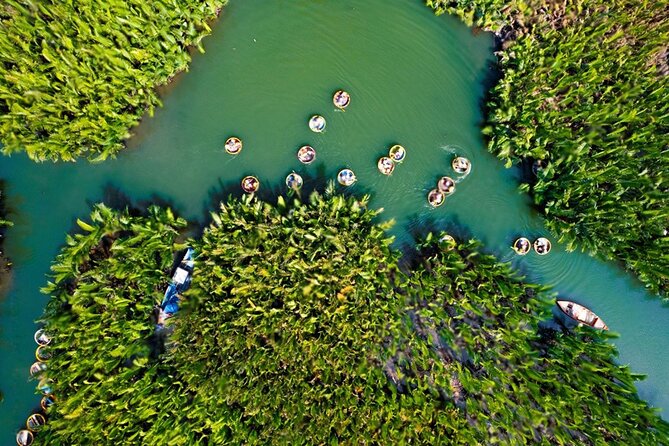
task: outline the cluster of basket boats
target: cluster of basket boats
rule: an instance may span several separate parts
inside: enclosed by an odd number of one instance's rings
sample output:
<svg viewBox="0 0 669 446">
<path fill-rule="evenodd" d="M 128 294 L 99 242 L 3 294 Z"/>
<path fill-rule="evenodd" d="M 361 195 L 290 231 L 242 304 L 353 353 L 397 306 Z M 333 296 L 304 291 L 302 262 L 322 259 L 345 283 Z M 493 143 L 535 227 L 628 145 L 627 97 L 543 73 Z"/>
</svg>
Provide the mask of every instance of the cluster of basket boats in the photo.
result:
<svg viewBox="0 0 669 446">
<path fill-rule="evenodd" d="M 380 157 L 377 163 L 378 170 L 384 175 L 391 175 L 397 166 L 405 160 L 407 151 L 401 144 L 394 144 L 388 150 L 388 155 Z M 444 203 L 446 197 L 455 191 L 455 180 L 445 175 L 437 182 L 437 187 L 429 192 L 427 197 L 429 205 L 437 207 Z M 304 145 L 297 150 L 297 159 L 304 164 L 311 164 L 316 158 L 316 151 L 311 145 Z M 348 107 L 351 101 L 350 93 L 340 89 L 335 92 L 332 99 L 334 106 L 343 111 Z M 471 171 L 471 162 L 466 158 L 457 155 L 452 161 L 452 168 L 457 173 L 465 176 Z M 241 187 L 244 192 L 251 194 L 257 192 L 260 187 L 260 180 L 255 176 L 250 175 L 244 177 L 241 182 Z M 226 141 L 224 146 L 227 153 L 231 155 L 237 155 L 243 150 L 243 142 L 238 136 L 231 136 Z M 350 168 L 342 168 L 337 175 L 337 181 L 343 186 L 351 186 L 358 180 L 355 174 Z M 325 130 L 327 123 L 325 118 L 321 115 L 312 115 L 307 124 L 313 132 L 320 133 Z M 299 190 L 303 184 L 303 178 L 295 171 L 286 176 L 285 183 L 289 190 Z"/>
<path fill-rule="evenodd" d="M 35 434 L 46 424 L 46 419 L 45 415 L 48 408 L 54 404 L 55 400 L 51 387 L 52 381 L 44 376 L 47 369 L 47 363 L 51 356 L 47 346 L 51 343 L 51 339 L 42 327 L 36 331 L 34 335 L 34 339 L 37 344 L 37 348 L 35 354 L 37 361 L 32 364 L 30 368 L 30 375 L 34 378 L 40 379 L 38 388 L 42 394 L 40 404 L 41 410 L 30 415 L 26 420 L 25 429 L 21 429 L 16 436 L 16 441 L 19 446 L 28 446 L 33 443 Z"/>
<path fill-rule="evenodd" d="M 32 444 L 36 434 L 46 423 L 46 410 L 55 403 L 56 399 L 52 391 L 52 380 L 44 375 L 47 369 L 47 363 L 52 356 L 47 347 L 51 342 L 51 338 L 44 329 L 40 328 L 34 333 L 34 339 L 38 346 L 35 352 L 36 361 L 30 366 L 30 374 L 33 378 L 40 379 L 37 387 L 42 394 L 42 398 L 40 402 L 41 411 L 31 414 L 26 421 L 26 428 L 19 431 L 16 436 L 16 441 L 19 446 L 28 446 Z M 178 311 L 182 292 L 188 289 L 190 285 L 194 268 L 194 250 L 188 247 L 176 269 L 165 292 L 162 302 L 157 308 L 157 322 L 156 329 L 161 331 L 164 327 L 164 322 Z"/>
</svg>

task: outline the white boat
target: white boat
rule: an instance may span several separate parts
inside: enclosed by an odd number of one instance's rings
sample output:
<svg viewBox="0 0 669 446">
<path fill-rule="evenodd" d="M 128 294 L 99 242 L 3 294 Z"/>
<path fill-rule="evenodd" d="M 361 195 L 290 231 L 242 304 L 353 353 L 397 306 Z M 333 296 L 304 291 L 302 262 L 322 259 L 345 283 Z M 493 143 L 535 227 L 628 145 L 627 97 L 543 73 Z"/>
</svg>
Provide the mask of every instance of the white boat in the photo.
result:
<svg viewBox="0 0 669 446">
<path fill-rule="evenodd" d="M 608 330 L 607 325 L 593 312 L 589 309 L 575 302 L 563 300 L 557 300 L 557 304 L 564 314 L 578 322 L 597 329 Z"/>
</svg>

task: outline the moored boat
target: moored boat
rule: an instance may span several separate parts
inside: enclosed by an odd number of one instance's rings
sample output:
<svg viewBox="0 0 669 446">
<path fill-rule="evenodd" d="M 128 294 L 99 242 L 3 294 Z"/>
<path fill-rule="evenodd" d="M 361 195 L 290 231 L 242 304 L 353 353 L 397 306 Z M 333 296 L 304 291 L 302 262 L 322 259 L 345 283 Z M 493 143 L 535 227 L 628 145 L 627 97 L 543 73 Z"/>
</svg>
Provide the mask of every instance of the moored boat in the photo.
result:
<svg viewBox="0 0 669 446">
<path fill-rule="evenodd" d="M 40 329 L 35 332 L 34 337 L 35 342 L 39 345 L 42 346 L 48 345 L 51 341 L 51 338 L 49 337 L 44 329 Z"/>
<path fill-rule="evenodd" d="M 29 446 L 33 444 L 34 438 L 33 433 L 28 430 L 23 429 L 25 430 L 21 430 L 17 433 L 16 438 L 17 445 L 22 446 Z"/>
<path fill-rule="evenodd" d="M 184 291 L 189 288 L 194 266 L 194 248 L 188 247 L 180 263 L 173 274 L 172 280 L 179 292 Z"/>
<path fill-rule="evenodd" d="M 45 395 L 47 396 L 43 396 L 40 402 L 40 404 L 41 408 L 45 411 L 54 404 L 55 404 L 55 397 L 52 395 Z"/>
<path fill-rule="evenodd" d="M 443 250 L 449 250 L 455 247 L 457 243 L 453 236 L 450 236 L 452 235 L 446 233 L 442 235 L 439 239 L 439 241 L 440 245 Z"/>
<path fill-rule="evenodd" d="M 569 317 L 580 323 L 597 329 L 608 330 L 607 325 L 593 312 L 589 309 L 581 305 L 571 301 L 563 300 L 557 300 L 557 304 L 561 311 Z"/>
<path fill-rule="evenodd" d="M 27 429 L 33 432 L 37 432 L 46 424 L 46 420 L 44 416 L 38 413 L 37 414 L 33 414 L 28 417 L 26 424 Z"/>
<path fill-rule="evenodd" d="M 30 370 L 30 374 L 32 377 L 36 377 L 47 369 L 47 364 L 44 362 L 40 361 L 36 361 L 31 365 Z"/>
<path fill-rule="evenodd" d="M 186 291 L 190 286 L 194 269 L 194 248 L 188 247 L 173 276 L 171 281 L 166 290 L 162 301 L 159 307 L 158 316 L 158 326 L 164 325 L 165 320 L 171 317 L 178 311 L 181 297 L 180 293 Z"/>
<path fill-rule="evenodd" d="M 47 362 L 50 358 L 51 360 L 51 353 L 47 350 L 45 346 L 38 346 L 35 352 L 35 356 L 37 360 L 38 361 L 43 362 Z"/>
</svg>

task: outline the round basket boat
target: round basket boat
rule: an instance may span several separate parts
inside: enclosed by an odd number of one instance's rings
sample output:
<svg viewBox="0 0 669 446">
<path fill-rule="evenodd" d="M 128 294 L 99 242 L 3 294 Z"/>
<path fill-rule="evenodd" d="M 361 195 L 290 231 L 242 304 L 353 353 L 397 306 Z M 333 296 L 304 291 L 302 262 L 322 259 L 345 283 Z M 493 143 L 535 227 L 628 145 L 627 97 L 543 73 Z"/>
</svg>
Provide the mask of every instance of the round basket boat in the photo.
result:
<svg viewBox="0 0 669 446">
<path fill-rule="evenodd" d="M 37 414 L 33 414 L 28 417 L 26 424 L 27 429 L 33 432 L 37 432 L 46 424 L 46 420 L 44 416 L 38 413 Z"/>
<path fill-rule="evenodd" d="M 456 244 L 454 237 L 449 234 L 444 234 L 439 238 L 439 242 L 442 248 L 448 250 L 452 249 Z"/>
<path fill-rule="evenodd" d="M 552 248 L 551 243 L 548 239 L 542 237 L 535 240 L 535 241 L 533 245 L 534 247 L 535 252 L 540 255 L 545 255 L 549 253 L 551 249 Z"/>
<path fill-rule="evenodd" d="M 52 394 L 52 388 L 53 380 L 49 378 L 45 378 L 47 379 L 42 379 L 39 383 L 37 389 L 45 396 L 47 396 Z"/>
<path fill-rule="evenodd" d="M 43 396 L 40 402 L 40 406 L 45 412 L 47 409 L 55 404 L 55 398 L 52 394 L 48 396 Z"/>
<path fill-rule="evenodd" d="M 406 154 L 406 151 L 404 147 L 398 144 L 392 146 L 389 150 L 389 155 L 388 155 L 394 162 L 399 163 L 403 162 L 405 158 Z"/>
<path fill-rule="evenodd" d="M 231 137 L 226 140 L 225 145 L 225 149 L 227 153 L 232 155 L 236 155 L 240 153 L 243 147 L 243 143 L 242 143 L 241 139 L 240 139 L 236 137 Z"/>
<path fill-rule="evenodd" d="M 387 157 L 382 157 L 378 160 L 377 167 L 378 169 L 381 173 L 385 175 L 389 175 L 394 171 L 395 165 L 391 158 Z"/>
<path fill-rule="evenodd" d="M 241 184 L 242 190 L 247 193 L 251 194 L 256 192 L 260 188 L 260 183 L 258 179 L 254 176 L 247 176 L 242 179 Z"/>
<path fill-rule="evenodd" d="M 350 97 L 349 93 L 343 90 L 337 90 L 333 96 L 333 103 L 337 108 L 341 109 L 345 109 L 350 103 Z"/>
<path fill-rule="evenodd" d="M 303 178 L 298 174 L 294 172 L 287 175 L 285 182 L 286 186 L 290 189 L 294 190 L 298 190 L 302 187 L 303 183 Z"/>
<path fill-rule="evenodd" d="M 544 160 L 538 159 L 540 160 L 535 160 L 533 164 L 532 165 L 532 171 L 535 176 L 536 176 L 546 167 L 546 163 Z"/>
<path fill-rule="evenodd" d="M 316 152 L 314 148 L 308 145 L 300 147 L 297 153 L 297 157 L 300 162 L 304 164 L 310 164 L 315 160 L 316 156 Z"/>
<path fill-rule="evenodd" d="M 47 364 L 38 360 L 31 365 L 30 370 L 30 374 L 32 377 L 36 377 L 47 369 Z"/>
<path fill-rule="evenodd" d="M 33 433 L 28 430 L 21 430 L 17 433 L 16 438 L 16 442 L 18 446 L 29 446 L 33 444 L 34 438 Z"/>
<path fill-rule="evenodd" d="M 43 329 L 38 329 L 34 334 L 34 339 L 37 344 L 43 346 L 47 345 L 51 342 L 51 338 L 47 335 L 45 330 Z"/>
<path fill-rule="evenodd" d="M 38 361 L 44 362 L 48 361 L 51 357 L 51 353 L 47 350 L 45 346 L 38 346 L 35 352 L 35 356 Z"/>
<path fill-rule="evenodd" d="M 357 180 L 357 179 L 353 171 L 349 169 L 346 168 L 341 170 L 338 174 L 337 178 L 339 183 L 340 184 L 344 186 L 350 186 L 354 184 Z"/>
<path fill-rule="evenodd" d="M 443 176 L 437 183 L 437 188 L 446 196 L 451 195 L 455 190 L 455 183 L 453 179 L 447 176 Z"/>
<path fill-rule="evenodd" d="M 471 162 L 467 158 L 458 156 L 458 157 L 454 158 L 452 162 L 452 167 L 455 172 L 462 175 L 468 175 L 471 169 Z"/>
<path fill-rule="evenodd" d="M 326 121 L 324 117 L 319 115 L 315 115 L 310 118 L 310 119 L 308 123 L 310 129 L 314 132 L 318 133 L 323 132 L 326 126 Z"/>
<path fill-rule="evenodd" d="M 526 255 L 531 249 L 531 244 L 530 240 L 524 237 L 521 237 L 516 240 L 515 241 L 512 247 L 515 252 L 519 255 Z"/>
<path fill-rule="evenodd" d="M 428 202 L 431 206 L 436 208 L 440 206 L 444 203 L 445 199 L 445 195 L 440 191 L 436 189 L 432 189 L 428 194 L 427 198 Z"/>
</svg>

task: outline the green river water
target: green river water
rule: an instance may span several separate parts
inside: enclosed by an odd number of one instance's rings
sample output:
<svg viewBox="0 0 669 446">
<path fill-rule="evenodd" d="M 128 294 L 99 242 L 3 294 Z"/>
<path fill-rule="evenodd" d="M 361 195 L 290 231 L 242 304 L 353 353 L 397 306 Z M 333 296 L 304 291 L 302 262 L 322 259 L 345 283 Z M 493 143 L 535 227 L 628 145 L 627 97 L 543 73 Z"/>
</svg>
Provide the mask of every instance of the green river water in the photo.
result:
<svg viewBox="0 0 669 446">
<path fill-rule="evenodd" d="M 14 263 L 13 281 L 0 302 L 0 387 L 6 398 L 0 405 L 0 444 L 13 444 L 14 434 L 39 401 L 28 373 L 35 349 L 32 334 L 47 298 L 39 293 L 50 263 L 77 219 L 87 217 L 91 204 L 103 200 L 114 204 L 126 197 L 136 204 L 150 201 L 170 204 L 183 216 L 204 223 L 220 197 L 231 191 L 239 195 L 239 180 L 250 173 L 261 178 L 261 197 L 284 190 L 284 177 L 293 170 L 303 175 L 306 188 L 319 187 L 342 167 L 352 168 L 359 179 L 349 192 L 372 194 L 372 206 L 385 208 L 382 218 L 397 220 L 392 232 L 399 248 L 410 249 L 414 234 L 433 228 L 457 227 L 483 241 L 486 248 L 533 280 L 554 286 L 555 292 L 591 307 L 620 337 L 614 341 L 620 351 L 620 362 L 649 377 L 638 383 L 639 395 L 658 408 L 669 409 L 669 358 L 665 355 L 669 332 L 669 309 L 647 294 L 641 284 L 612 264 L 606 264 L 581 253 L 567 253 L 556 242 L 549 256 L 516 257 L 509 247 L 515 236 L 549 236 L 526 195 L 518 193 L 519 171 L 506 168 L 486 151 L 479 129 L 484 82 L 491 74 L 493 36 L 483 33 L 476 35 L 453 17 L 436 17 L 418 0 L 242 0 L 231 0 L 212 36 L 205 39 L 206 54 L 195 56 L 190 72 L 176 79 L 153 118 L 146 118 L 120 158 L 99 164 L 33 164 L 24 155 L 0 159 L 0 177 L 6 179 L 8 200 L 15 226 L 7 232 L 6 250 Z M 449 164 L 454 154 L 464 155 L 474 162 L 471 174 L 458 182 L 456 192 L 438 209 L 429 208 L 425 196 L 442 174 L 456 177 Z M 407 160 L 388 178 L 377 172 L 376 161 L 396 141 L 408 148 Z M 295 155 L 299 146 L 309 143 L 317 149 L 317 160 L 311 166 L 301 166 Z M 345 88 L 353 97 L 347 112 L 336 111 L 330 99 L 337 88 Z M 245 140 L 243 152 L 235 158 L 223 152 L 223 142 L 233 134 Z M 328 118 L 326 133 L 310 133 L 306 120 L 316 112 Z"/>
</svg>

